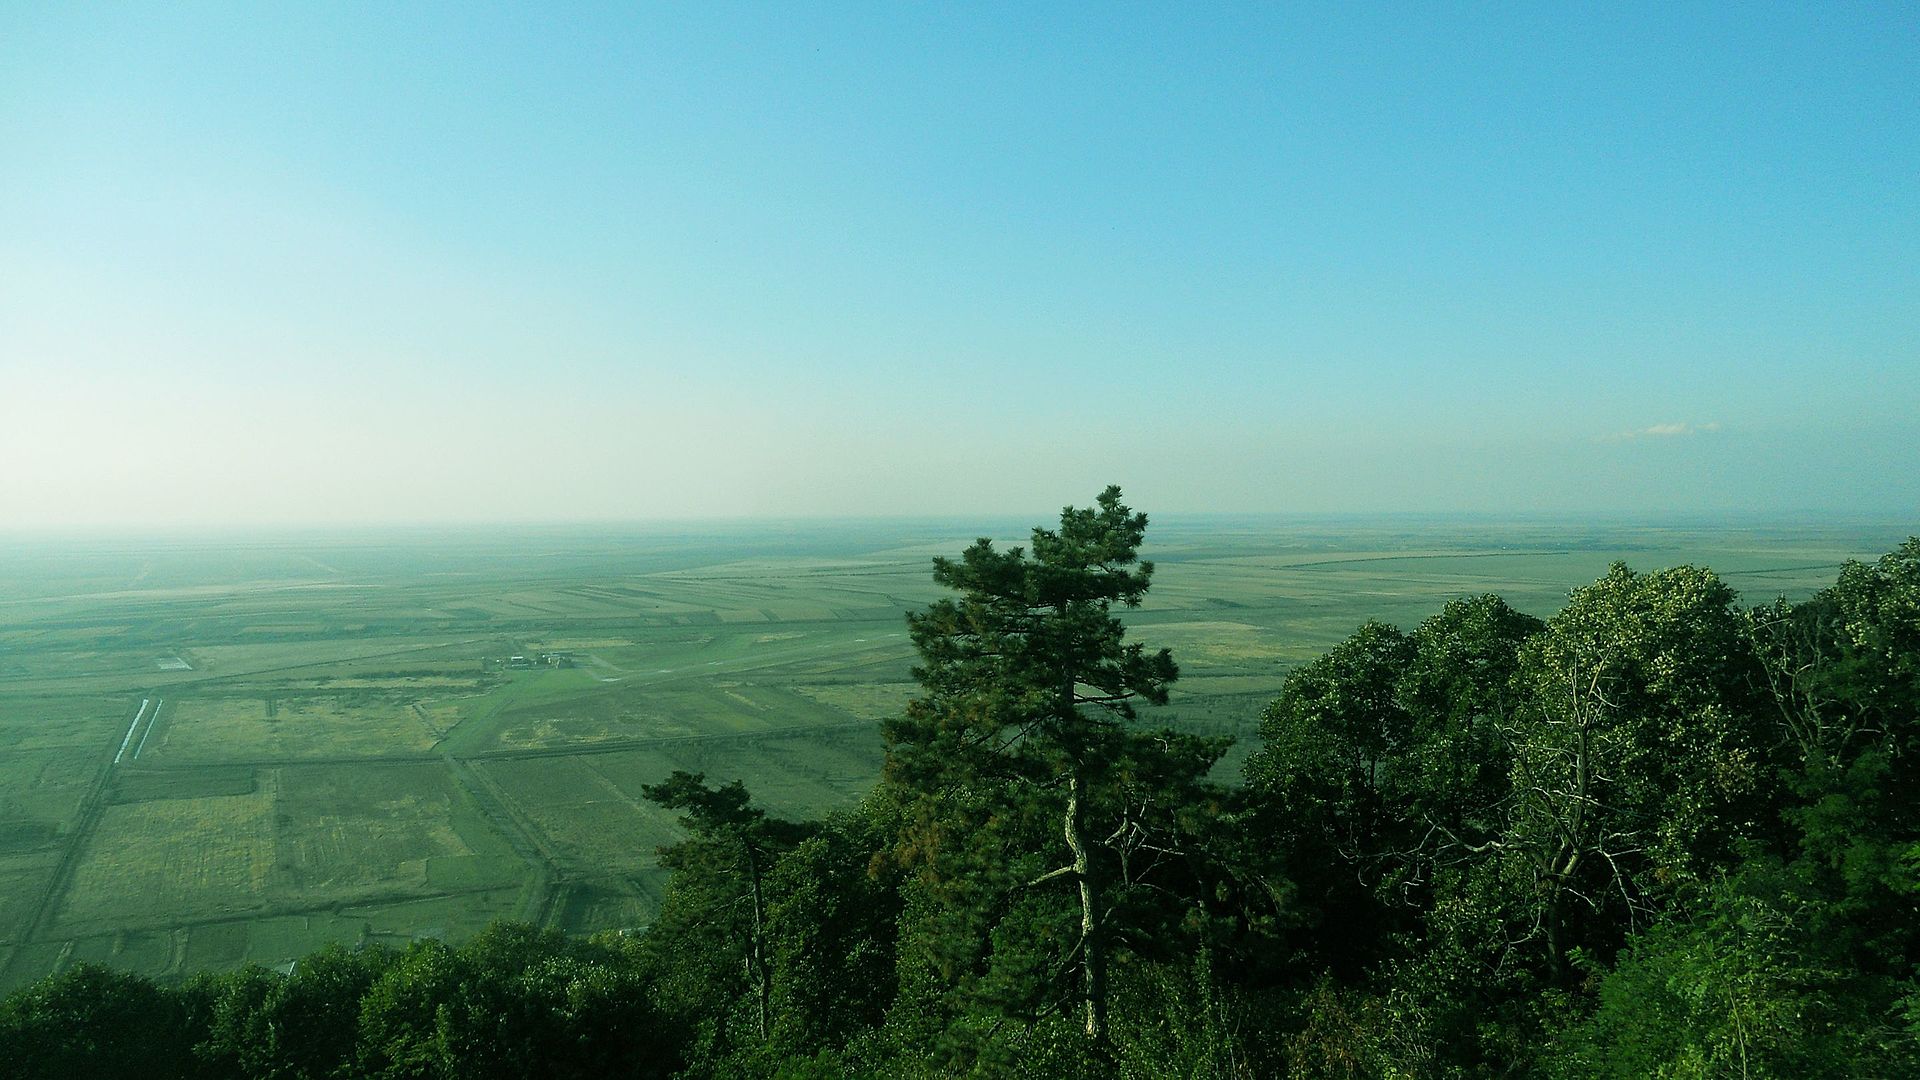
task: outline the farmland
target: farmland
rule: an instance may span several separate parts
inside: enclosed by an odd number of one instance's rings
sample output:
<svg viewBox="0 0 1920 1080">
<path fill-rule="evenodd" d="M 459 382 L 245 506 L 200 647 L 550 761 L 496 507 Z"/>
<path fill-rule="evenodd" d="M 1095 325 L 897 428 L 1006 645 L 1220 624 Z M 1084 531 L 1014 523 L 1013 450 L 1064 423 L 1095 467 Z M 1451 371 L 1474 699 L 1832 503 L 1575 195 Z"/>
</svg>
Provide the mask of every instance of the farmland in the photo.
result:
<svg viewBox="0 0 1920 1080">
<path fill-rule="evenodd" d="M 776 813 L 812 816 L 855 801 L 879 774 L 878 725 L 913 694 L 903 615 L 938 597 L 928 565 L 985 530 L 1018 542 L 1023 523 L 885 522 L 655 528 L 0 541 L 0 989 L 88 959 L 164 977 L 251 962 L 278 965 L 322 944 L 464 937 L 494 918 L 520 918 L 579 932 L 645 925 L 665 884 L 654 849 L 677 836 L 673 819 L 640 793 L 677 768 L 745 782 Z M 1138 640 L 1172 647 L 1184 674 L 1156 722 L 1246 739 L 1287 672 L 1372 617 L 1409 627 L 1455 596 L 1492 591 L 1543 617 L 1618 558 L 1641 570 L 1687 562 L 1711 566 L 1751 600 L 1805 595 L 1831 581 L 1843 558 L 1877 556 L 1903 539 L 1911 523 L 1563 524 L 1554 522 L 1212 518 L 1156 520 L 1146 553 L 1160 564 L 1152 593 L 1128 619 Z"/>
</svg>

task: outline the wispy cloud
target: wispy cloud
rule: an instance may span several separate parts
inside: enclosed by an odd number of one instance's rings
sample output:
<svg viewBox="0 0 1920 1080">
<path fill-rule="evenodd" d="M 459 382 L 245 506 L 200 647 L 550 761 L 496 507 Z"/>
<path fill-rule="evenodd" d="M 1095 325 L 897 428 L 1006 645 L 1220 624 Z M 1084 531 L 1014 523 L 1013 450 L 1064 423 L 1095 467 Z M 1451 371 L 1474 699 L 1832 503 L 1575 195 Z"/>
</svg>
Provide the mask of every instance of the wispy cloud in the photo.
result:
<svg viewBox="0 0 1920 1080">
<path fill-rule="evenodd" d="M 1691 436 L 1718 432 L 1722 426 L 1717 422 L 1708 422 L 1697 424 L 1682 422 L 1673 422 L 1652 425 L 1648 427 L 1621 432 L 1605 437 L 1604 441 L 1622 441 L 1646 438 L 1659 438 Z"/>
</svg>

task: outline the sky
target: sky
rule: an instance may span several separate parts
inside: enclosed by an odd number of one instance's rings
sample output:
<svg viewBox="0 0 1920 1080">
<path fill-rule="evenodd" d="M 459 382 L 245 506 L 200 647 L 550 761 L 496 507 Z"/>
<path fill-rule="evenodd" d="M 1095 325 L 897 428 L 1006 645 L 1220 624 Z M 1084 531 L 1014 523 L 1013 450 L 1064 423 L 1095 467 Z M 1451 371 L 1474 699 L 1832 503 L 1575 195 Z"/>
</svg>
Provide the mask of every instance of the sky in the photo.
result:
<svg viewBox="0 0 1920 1080">
<path fill-rule="evenodd" d="M 647 5 L 0 4 L 0 530 L 1022 513 L 1087 503 L 1109 482 L 1149 512 L 1672 514 L 1807 513 L 1920 517 L 1920 24 L 1909 3 L 1556 5 L 703 4 Z"/>
</svg>

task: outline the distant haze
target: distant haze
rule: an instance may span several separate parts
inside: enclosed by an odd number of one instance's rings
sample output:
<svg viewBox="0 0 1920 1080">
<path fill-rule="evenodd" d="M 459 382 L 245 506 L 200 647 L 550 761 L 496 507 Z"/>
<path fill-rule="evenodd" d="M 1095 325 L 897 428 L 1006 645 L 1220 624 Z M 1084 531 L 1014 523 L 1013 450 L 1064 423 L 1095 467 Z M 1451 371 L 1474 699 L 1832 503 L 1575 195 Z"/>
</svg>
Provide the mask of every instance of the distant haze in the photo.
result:
<svg viewBox="0 0 1920 1080">
<path fill-rule="evenodd" d="M 1443 8 L 787 7 L 530 10 L 9 5 L 0 26 L 0 529 L 1032 513 L 1088 501 L 1109 481 L 1148 511 L 1679 513 L 1769 511 L 1920 515 L 1920 19 L 1888 4 L 1447 11 Z"/>
</svg>

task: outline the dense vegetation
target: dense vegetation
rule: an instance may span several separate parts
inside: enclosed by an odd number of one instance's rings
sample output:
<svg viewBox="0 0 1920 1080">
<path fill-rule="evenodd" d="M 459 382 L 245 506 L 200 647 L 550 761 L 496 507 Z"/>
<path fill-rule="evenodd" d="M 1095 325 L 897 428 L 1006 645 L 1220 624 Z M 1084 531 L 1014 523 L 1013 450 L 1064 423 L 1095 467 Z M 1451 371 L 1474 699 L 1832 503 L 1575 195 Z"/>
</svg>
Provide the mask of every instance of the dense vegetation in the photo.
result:
<svg viewBox="0 0 1920 1080">
<path fill-rule="evenodd" d="M 1016 549 L 981 542 L 934 573 L 955 594 L 910 619 L 922 694 L 886 729 L 886 777 L 859 806 L 816 822 L 783 821 L 755 806 L 748 788 L 679 772 L 646 795 L 683 813 L 687 837 L 663 854 L 674 875 L 665 907 L 645 933 L 582 940 L 504 923 L 459 947 L 327 949 L 281 975 L 254 968 L 168 986 L 82 964 L 0 1002 L 0 1076 L 1035 1076 L 1920 1076 L 1920 538 L 1802 601 L 1748 608 L 1709 570 L 1687 567 L 1642 574 L 1617 566 L 1543 624 L 1490 595 L 1456 600 L 1409 632 L 1373 622 L 1287 679 L 1237 785 L 1214 775 L 1225 742 L 1143 725 L 1134 704 L 1161 702 L 1178 672 L 1171 655 L 1129 642 L 1111 607 L 1137 604 L 1154 570 L 1136 558 L 1147 522 L 1110 491 Z"/>
</svg>

